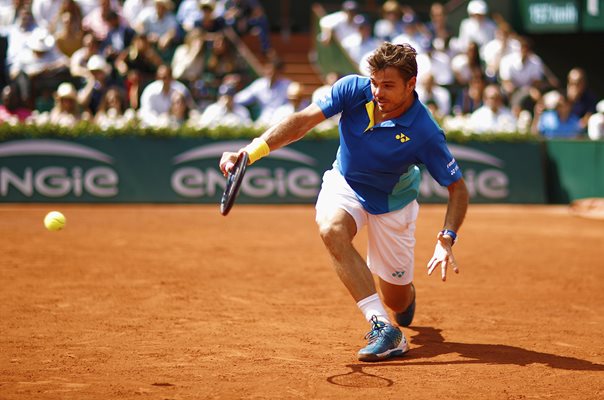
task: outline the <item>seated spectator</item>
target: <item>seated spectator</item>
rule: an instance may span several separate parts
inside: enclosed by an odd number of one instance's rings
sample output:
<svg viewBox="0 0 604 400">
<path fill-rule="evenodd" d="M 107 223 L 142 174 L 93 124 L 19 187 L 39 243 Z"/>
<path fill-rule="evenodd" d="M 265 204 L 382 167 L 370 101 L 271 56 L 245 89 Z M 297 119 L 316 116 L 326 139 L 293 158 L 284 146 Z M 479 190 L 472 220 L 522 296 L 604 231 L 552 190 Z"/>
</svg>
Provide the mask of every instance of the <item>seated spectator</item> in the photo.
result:
<svg viewBox="0 0 604 400">
<path fill-rule="evenodd" d="M 241 83 L 245 84 L 249 83 L 246 71 L 246 66 L 245 62 L 237 50 L 227 38 L 221 34 L 215 34 L 212 40 L 205 42 L 209 47 L 209 54 L 206 60 L 202 77 L 203 88 L 207 93 L 199 96 L 211 99 L 212 103 L 217 97 L 217 92 L 219 87 L 227 76 L 239 76 Z"/>
<path fill-rule="evenodd" d="M 200 28 L 194 28 L 187 33 L 183 43 L 176 48 L 171 64 L 174 78 L 187 83 L 193 83 L 200 77 L 204 69 L 205 57 L 204 35 Z"/>
<path fill-rule="evenodd" d="M 19 9 L 16 19 L 13 24 L 8 27 L 7 32 L 7 43 L 6 66 L 10 69 L 21 53 L 29 51 L 27 43 L 29 38 L 34 30 L 38 27 L 33 17 L 30 7 L 24 6 Z"/>
<path fill-rule="evenodd" d="M 214 128 L 218 126 L 241 127 L 250 126 L 253 124 L 249 111 L 246 107 L 239 105 L 234 102 L 234 96 L 236 92 L 236 88 L 232 85 L 228 84 L 222 84 L 219 88 L 219 96 L 216 102 L 207 106 L 199 118 L 196 119 L 195 125 L 201 128 Z"/>
<path fill-rule="evenodd" d="M 588 122 L 588 127 L 587 131 L 588 133 L 588 137 L 592 140 L 604 140 L 604 100 L 600 100 L 597 104 L 596 108 L 596 112 L 589 117 Z"/>
<path fill-rule="evenodd" d="M 73 127 L 82 120 L 82 112 L 77 101 L 77 92 L 73 84 L 65 82 L 58 86 L 55 96 L 55 105 L 50 112 L 48 119 L 43 115 L 39 116 L 36 122 L 38 124 L 48 123 L 65 127 Z"/>
<path fill-rule="evenodd" d="M 91 12 L 84 17 L 82 24 L 86 31 L 92 32 L 97 39 L 102 42 L 106 39 L 111 27 L 109 20 L 110 14 L 116 14 L 120 19 L 121 8 L 116 4 L 112 4 L 112 0 L 97 0 L 98 3 Z"/>
<path fill-rule="evenodd" d="M 451 66 L 455 79 L 456 85 L 462 87 L 468 85 L 471 77 L 477 74 L 484 75 L 484 65 L 479 54 L 479 47 L 477 43 L 471 42 L 467 47 L 465 51 L 454 56 L 451 62 Z"/>
<path fill-rule="evenodd" d="M 352 60 L 359 66 L 363 56 L 368 53 L 373 52 L 381 43 L 381 41 L 373 36 L 371 23 L 368 18 L 361 14 L 355 16 L 353 20 L 357 27 L 357 32 L 349 35 L 341 42 L 342 47 L 344 48 Z"/>
<path fill-rule="evenodd" d="M 393 38 L 403 33 L 404 29 L 404 24 L 402 20 L 402 12 L 400 4 L 395 0 L 388 0 L 382 5 L 381 12 L 381 18 L 376 21 L 373 32 L 373 35 L 378 39 L 382 41 L 392 41 Z"/>
<path fill-rule="evenodd" d="M 94 123 L 104 130 L 111 128 L 122 128 L 131 123 L 135 122 L 136 114 L 134 110 L 127 107 L 125 93 L 122 89 L 116 86 L 113 86 L 108 88 L 100 102 L 96 113 L 94 116 Z"/>
<path fill-rule="evenodd" d="M 533 110 L 535 105 L 547 87 L 547 83 L 545 77 L 545 68 L 540 57 L 532 51 L 532 46 L 528 38 L 524 37 L 519 39 L 520 43 L 520 52 L 513 52 L 503 57 L 500 64 L 499 78 L 504 93 L 509 100 L 512 110 L 517 117 L 522 110 Z"/>
<path fill-rule="evenodd" d="M 83 35 L 83 43 L 82 47 L 73 53 L 70 59 L 70 73 L 72 77 L 84 79 L 88 76 L 88 72 L 87 63 L 91 56 L 101 54 L 100 42 L 90 32 Z"/>
<path fill-rule="evenodd" d="M 264 118 L 270 117 L 267 121 L 260 118 L 256 121 L 255 125 L 259 127 L 269 127 L 275 125 L 290 115 L 305 108 L 308 104 L 308 102 L 303 96 L 303 85 L 297 82 L 291 82 L 288 87 L 287 92 L 287 103 L 277 107 L 271 115 L 263 114 Z"/>
<path fill-rule="evenodd" d="M 432 101 L 436 107 L 435 106 L 436 113 L 433 113 L 436 119 L 441 120 L 445 116 L 449 114 L 451 110 L 451 96 L 448 90 L 436 84 L 432 74 L 429 73 L 421 75 L 417 82 L 416 91 L 420 100 L 424 103 Z"/>
<path fill-rule="evenodd" d="M 155 0 L 124 0 L 122 7 L 122 16 L 126 21 L 128 26 L 133 28 L 138 25 L 141 16 L 151 12 L 154 7 Z"/>
<path fill-rule="evenodd" d="M 190 109 L 186 97 L 182 92 L 174 91 L 171 96 L 171 101 L 169 109 L 166 113 L 159 115 L 156 125 L 153 127 L 162 127 L 176 129 L 183 127 L 189 122 L 189 117 Z"/>
<path fill-rule="evenodd" d="M 404 19 L 405 21 L 403 33 L 393 38 L 392 43 L 399 44 L 408 43 L 420 54 L 426 53 L 431 47 L 431 39 L 429 33 L 422 22 L 412 10 L 411 10 L 406 13 Z"/>
<path fill-rule="evenodd" d="M 62 23 L 60 28 L 57 28 L 54 35 L 57 47 L 65 56 L 70 57 L 79 49 L 83 47 L 83 41 L 84 33 L 80 21 L 76 19 L 72 13 L 66 12 L 61 14 L 61 19 Z"/>
<path fill-rule="evenodd" d="M 232 28 L 238 35 L 242 36 L 248 34 L 252 34 L 257 35 L 260 41 L 261 50 L 264 55 L 268 56 L 271 49 L 269 22 L 265 12 L 261 4 L 258 0 L 226 0 L 224 7 L 224 18 L 226 25 Z"/>
<path fill-rule="evenodd" d="M 214 15 L 215 4 L 215 0 L 200 0 L 200 6 L 202 13 L 202 19 L 195 24 L 195 28 L 200 28 L 203 32 L 207 32 L 214 33 L 222 31 L 226 25 L 224 18 L 218 15 Z"/>
<path fill-rule="evenodd" d="M 158 67 L 162 64 L 162 60 L 157 51 L 155 51 L 148 40 L 146 35 L 140 35 L 136 34 L 130 45 L 119 54 L 115 61 L 115 66 L 122 78 L 125 78 L 125 83 L 127 94 L 127 99 L 129 106 L 135 109 L 139 109 L 139 101 L 142 91 L 146 86 L 150 82 L 155 78 Z"/>
<path fill-rule="evenodd" d="M 71 15 L 71 22 L 74 26 L 70 28 L 72 31 L 76 27 L 82 27 L 83 19 L 83 13 L 79 2 L 72 0 L 61 0 L 57 2 L 61 5 L 58 10 L 49 21 L 49 24 L 45 27 L 52 35 L 61 30 L 69 29 L 69 28 L 65 27 L 65 23 L 62 15 L 66 13 Z"/>
<path fill-rule="evenodd" d="M 473 73 L 468 85 L 460 88 L 457 92 L 453 109 L 453 115 L 464 115 L 471 114 L 483 105 L 483 93 L 487 83 L 484 77 L 481 73 L 477 72 L 478 73 Z"/>
<path fill-rule="evenodd" d="M 179 24 L 186 33 L 190 31 L 201 21 L 203 17 L 200 6 L 200 0 L 182 0 L 177 9 L 176 15 L 176 19 Z"/>
<path fill-rule="evenodd" d="M 191 95 L 187 87 L 182 83 L 173 79 L 171 68 L 166 65 L 162 65 L 158 68 L 157 75 L 157 79 L 146 86 L 141 95 L 138 116 L 143 126 L 150 127 L 157 126 L 158 122 L 158 117 L 169 112 L 172 102 L 172 96 L 174 92 L 179 92 L 184 95 L 188 102 L 192 103 Z"/>
<path fill-rule="evenodd" d="M 498 24 L 494 39 L 486 43 L 480 50 L 480 55 L 485 64 L 485 71 L 486 75 L 490 81 L 496 81 L 499 74 L 500 65 L 502 58 L 512 53 L 516 53 L 520 52 L 520 43 L 513 34 L 511 26 L 507 23 L 503 21 Z"/>
<path fill-rule="evenodd" d="M 580 117 L 572 113 L 572 106 L 566 97 L 558 91 L 551 91 L 544 94 L 541 101 L 536 104 L 534 114 L 531 130 L 533 134 L 538 134 L 547 139 L 562 138 L 571 139 L 578 138 L 584 129 L 581 126 Z"/>
<path fill-rule="evenodd" d="M 488 15 L 488 4 L 483 0 L 471 0 L 468 4 L 467 9 L 468 17 L 463 19 L 460 24 L 458 36 L 452 45 L 455 50 L 459 52 L 465 51 L 470 43 L 474 42 L 478 45 L 479 49 L 484 45 L 495 38 L 495 34 L 497 26 L 493 20 Z"/>
<path fill-rule="evenodd" d="M 135 35 L 135 31 L 127 25 L 127 23 L 113 10 L 109 10 L 106 16 L 106 21 L 108 25 L 108 31 L 105 38 L 101 43 L 101 49 L 102 53 L 108 62 L 112 64 L 115 62 L 120 53 L 130 46 Z"/>
<path fill-rule="evenodd" d="M 429 16 L 430 20 L 426 25 L 426 27 L 430 34 L 433 47 L 436 47 L 435 41 L 442 42 L 443 48 L 447 47 L 450 40 L 453 36 L 453 32 L 447 21 L 447 13 L 443 4 L 439 2 L 433 2 L 430 8 Z"/>
<path fill-rule="evenodd" d="M 278 107 L 287 103 L 287 90 L 291 81 L 283 76 L 284 63 L 280 59 L 275 59 L 265 65 L 264 72 L 264 76 L 257 79 L 245 88 L 235 95 L 235 103 L 249 107 L 255 106 L 259 108 L 259 117 L 255 119 L 268 120 Z"/>
<path fill-rule="evenodd" d="M 331 43 L 335 40 L 341 43 L 348 36 L 357 32 L 357 28 L 353 18 L 359 13 L 359 6 L 356 1 L 348 0 L 342 3 L 341 10 L 323 16 L 319 21 L 320 31 L 320 41 L 325 44 Z"/>
<path fill-rule="evenodd" d="M 172 10 L 173 6 L 172 0 L 154 0 L 156 6 L 152 9 L 146 9 L 141 13 L 139 22 L 134 27 L 138 34 L 145 34 L 150 42 L 158 51 L 164 62 L 169 62 L 178 43 L 179 39 L 178 35 L 180 27 Z"/>
<path fill-rule="evenodd" d="M 64 5 L 65 1 L 32 0 L 30 3 L 31 7 L 30 9 L 37 26 L 44 29 L 49 32 L 53 32 L 52 22 L 57 20 L 61 9 Z"/>
<path fill-rule="evenodd" d="M 451 59 L 446 48 L 443 40 L 439 39 L 435 39 L 432 43 L 432 48 L 425 53 L 418 54 L 417 61 L 419 70 L 418 73 L 418 77 L 422 74 L 427 73 L 431 73 L 437 85 L 448 87 L 454 85 L 455 81 L 455 76 L 451 64 Z"/>
<path fill-rule="evenodd" d="M 114 83 L 111 78 L 111 67 L 101 55 L 93 55 L 87 62 L 88 73 L 85 86 L 81 89 L 78 95 L 78 101 L 84 110 L 88 111 L 92 115 L 96 114 L 101 101 L 107 91 Z"/>
<path fill-rule="evenodd" d="M 576 67 L 570 70 L 567 75 L 566 90 L 566 96 L 571 104 L 573 114 L 578 115 L 581 119 L 581 123 L 583 127 L 587 127 L 587 122 L 590 116 L 596 111 L 597 97 L 595 93 L 588 87 L 587 77 L 584 69 Z"/>
<path fill-rule="evenodd" d="M 494 133 L 515 132 L 517 120 L 510 110 L 504 104 L 504 99 L 499 86 L 496 84 L 490 84 L 484 89 L 483 100 L 483 105 L 471 114 L 468 128 L 471 133 Z"/>
<path fill-rule="evenodd" d="M 41 28 L 32 32 L 27 42 L 28 48 L 20 53 L 10 69 L 10 78 L 19 86 L 19 90 L 27 106 L 33 109 L 37 98 L 50 93 L 55 90 L 60 83 L 70 79 L 68 67 L 68 59 L 56 49 L 54 38 Z"/>
<path fill-rule="evenodd" d="M 20 96 L 15 86 L 7 85 L 2 90 L 2 105 L 0 105 L 0 124 L 7 123 L 11 125 L 14 125 L 25 122 L 32 113 L 30 109 L 26 108 L 22 101 Z"/>
</svg>

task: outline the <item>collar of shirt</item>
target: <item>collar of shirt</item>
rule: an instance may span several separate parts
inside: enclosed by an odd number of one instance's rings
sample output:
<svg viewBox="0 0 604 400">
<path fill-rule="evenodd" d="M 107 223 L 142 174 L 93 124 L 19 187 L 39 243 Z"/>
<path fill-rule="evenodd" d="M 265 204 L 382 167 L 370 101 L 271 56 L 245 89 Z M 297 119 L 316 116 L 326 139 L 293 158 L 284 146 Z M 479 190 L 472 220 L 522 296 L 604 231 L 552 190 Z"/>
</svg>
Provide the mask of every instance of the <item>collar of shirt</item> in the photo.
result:
<svg viewBox="0 0 604 400">
<path fill-rule="evenodd" d="M 365 96 L 367 100 L 366 107 L 370 123 L 366 130 L 377 127 L 392 127 L 396 125 L 400 125 L 407 128 L 411 126 L 417 115 L 421 107 L 417 92 L 413 91 L 414 100 L 410 108 L 409 108 L 402 114 L 398 117 L 383 121 L 380 124 L 374 125 L 373 111 L 375 106 L 375 104 L 371 90 L 371 84 L 369 84 L 364 91 Z"/>
</svg>

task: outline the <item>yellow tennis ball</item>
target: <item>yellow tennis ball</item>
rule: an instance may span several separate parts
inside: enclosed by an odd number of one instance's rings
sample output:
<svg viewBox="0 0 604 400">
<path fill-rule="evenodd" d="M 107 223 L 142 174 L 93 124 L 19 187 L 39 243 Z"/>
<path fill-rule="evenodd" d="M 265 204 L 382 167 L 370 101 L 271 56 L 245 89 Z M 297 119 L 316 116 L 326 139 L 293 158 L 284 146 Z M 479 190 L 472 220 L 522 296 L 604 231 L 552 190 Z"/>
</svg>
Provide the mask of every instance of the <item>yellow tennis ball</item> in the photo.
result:
<svg viewBox="0 0 604 400">
<path fill-rule="evenodd" d="M 66 224 L 66 219 L 64 215 L 58 211 L 51 211 L 45 216 L 44 220 L 44 224 L 46 228 L 50 231 L 58 231 L 64 228 Z"/>
</svg>

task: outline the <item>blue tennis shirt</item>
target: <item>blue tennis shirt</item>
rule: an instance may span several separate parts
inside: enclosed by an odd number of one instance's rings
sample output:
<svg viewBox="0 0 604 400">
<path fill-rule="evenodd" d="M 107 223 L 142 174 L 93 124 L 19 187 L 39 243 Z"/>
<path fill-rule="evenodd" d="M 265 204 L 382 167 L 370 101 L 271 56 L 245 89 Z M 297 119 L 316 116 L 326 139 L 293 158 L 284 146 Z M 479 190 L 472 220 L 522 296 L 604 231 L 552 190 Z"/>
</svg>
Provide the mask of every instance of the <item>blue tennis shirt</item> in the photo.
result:
<svg viewBox="0 0 604 400">
<path fill-rule="evenodd" d="M 334 165 L 344 177 L 356 194 L 363 207 L 371 214 L 380 214 L 401 209 L 418 197 L 421 173 L 418 165 L 424 164 L 429 172 L 440 185 L 447 186 L 462 178 L 461 170 L 447 147 L 444 132 L 433 119 L 430 112 L 419 100 L 414 92 L 415 99 L 411 107 L 401 116 L 375 125 L 373 115 L 374 105 L 369 78 L 356 75 L 351 75 L 338 80 L 331 89 L 331 93 L 316 101 L 326 118 L 341 112 L 339 127 L 340 144 Z"/>
</svg>

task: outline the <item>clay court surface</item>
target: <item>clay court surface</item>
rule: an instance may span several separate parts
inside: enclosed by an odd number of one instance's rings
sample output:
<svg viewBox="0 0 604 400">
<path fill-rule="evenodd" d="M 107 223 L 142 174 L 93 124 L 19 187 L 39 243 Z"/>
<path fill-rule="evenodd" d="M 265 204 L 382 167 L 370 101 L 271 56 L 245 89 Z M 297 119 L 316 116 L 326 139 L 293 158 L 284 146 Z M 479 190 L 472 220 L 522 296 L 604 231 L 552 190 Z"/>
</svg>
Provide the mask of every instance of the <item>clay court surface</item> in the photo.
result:
<svg viewBox="0 0 604 400">
<path fill-rule="evenodd" d="M 438 276 L 427 277 L 424 266 L 432 254 L 436 232 L 441 228 L 444 212 L 443 205 L 423 205 L 418 223 L 416 261 L 417 312 L 413 327 L 405 329 L 412 349 L 405 357 L 375 364 L 359 363 L 355 356 L 369 327 L 331 268 L 330 261 L 316 232 L 313 206 L 236 206 L 227 218 L 220 216 L 217 206 L 153 205 L 0 205 L 0 399 L 409 399 L 604 399 L 604 221 L 573 216 L 565 206 L 472 206 L 454 249 L 462 272 L 441 283 Z M 41 224 L 45 214 L 55 208 L 67 215 L 67 229 L 48 233 Z M 357 244 L 363 255 L 365 232 L 360 233 Z"/>
</svg>

